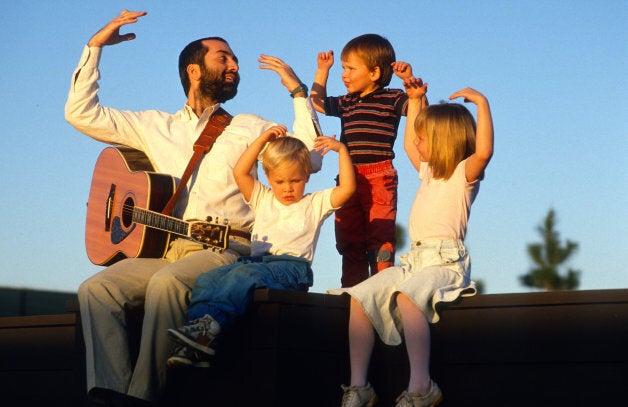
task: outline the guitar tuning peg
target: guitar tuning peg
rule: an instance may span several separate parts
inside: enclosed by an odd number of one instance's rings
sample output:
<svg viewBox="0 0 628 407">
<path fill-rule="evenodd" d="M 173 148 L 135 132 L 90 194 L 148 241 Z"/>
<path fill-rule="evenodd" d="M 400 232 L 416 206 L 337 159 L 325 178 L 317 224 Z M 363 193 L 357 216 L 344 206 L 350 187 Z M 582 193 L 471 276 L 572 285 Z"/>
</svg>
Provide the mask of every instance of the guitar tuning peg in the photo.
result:
<svg viewBox="0 0 628 407">
<path fill-rule="evenodd" d="M 227 225 L 229 221 L 227 220 L 229 219 L 223 219 L 223 224 L 226 225 Z"/>
<path fill-rule="evenodd" d="M 209 223 L 210 222 L 213 220 L 212 216 L 207 216 L 206 219 Z"/>
</svg>

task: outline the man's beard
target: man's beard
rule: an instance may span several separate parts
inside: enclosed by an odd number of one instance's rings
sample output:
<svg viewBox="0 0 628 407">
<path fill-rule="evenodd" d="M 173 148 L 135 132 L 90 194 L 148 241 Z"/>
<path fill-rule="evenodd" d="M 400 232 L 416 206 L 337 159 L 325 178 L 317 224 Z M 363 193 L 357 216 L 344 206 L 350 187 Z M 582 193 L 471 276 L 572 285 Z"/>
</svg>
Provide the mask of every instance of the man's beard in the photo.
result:
<svg viewBox="0 0 628 407">
<path fill-rule="evenodd" d="M 225 82 L 224 77 L 213 70 L 202 67 L 202 75 L 200 81 L 200 90 L 203 95 L 216 100 L 220 103 L 223 103 L 233 98 L 237 93 L 237 87 L 239 83 L 239 76 L 237 72 L 233 72 L 234 78 L 234 82 Z"/>
</svg>

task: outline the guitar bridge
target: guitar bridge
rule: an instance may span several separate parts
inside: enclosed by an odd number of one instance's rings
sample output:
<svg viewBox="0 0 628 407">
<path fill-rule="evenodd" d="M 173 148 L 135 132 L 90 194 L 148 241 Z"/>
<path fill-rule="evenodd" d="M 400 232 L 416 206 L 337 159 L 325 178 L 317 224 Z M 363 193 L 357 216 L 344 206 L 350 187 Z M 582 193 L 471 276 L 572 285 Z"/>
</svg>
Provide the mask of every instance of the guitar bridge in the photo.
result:
<svg viewBox="0 0 628 407">
<path fill-rule="evenodd" d="M 116 187 L 116 185 L 112 183 L 110 189 L 107 200 L 106 199 L 105 212 L 105 231 L 109 232 L 110 231 L 111 223 L 111 219 L 113 208 L 112 210 L 113 205 Z"/>
</svg>

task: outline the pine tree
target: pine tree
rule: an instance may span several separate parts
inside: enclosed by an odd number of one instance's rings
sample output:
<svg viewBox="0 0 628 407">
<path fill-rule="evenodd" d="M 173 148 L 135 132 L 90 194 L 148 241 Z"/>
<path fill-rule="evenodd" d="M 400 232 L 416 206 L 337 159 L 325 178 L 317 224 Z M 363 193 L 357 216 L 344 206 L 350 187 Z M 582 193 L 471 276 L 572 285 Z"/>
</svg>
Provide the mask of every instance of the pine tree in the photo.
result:
<svg viewBox="0 0 628 407">
<path fill-rule="evenodd" d="M 521 282 L 525 286 L 544 289 L 547 291 L 576 289 L 579 285 L 579 279 L 580 271 L 569 268 L 565 276 L 562 276 L 559 272 L 560 266 L 565 262 L 574 254 L 578 247 L 577 243 L 567 240 L 563 246 L 560 240 L 559 233 L 555 230 L 556 218 L 554 209 L 550 209 L 543 224 L 536 228 L 544 240 L 540 243 L 528 244 L 527 251 L 535 266 L 528 273 L 519 277 Z"/>
</svg>

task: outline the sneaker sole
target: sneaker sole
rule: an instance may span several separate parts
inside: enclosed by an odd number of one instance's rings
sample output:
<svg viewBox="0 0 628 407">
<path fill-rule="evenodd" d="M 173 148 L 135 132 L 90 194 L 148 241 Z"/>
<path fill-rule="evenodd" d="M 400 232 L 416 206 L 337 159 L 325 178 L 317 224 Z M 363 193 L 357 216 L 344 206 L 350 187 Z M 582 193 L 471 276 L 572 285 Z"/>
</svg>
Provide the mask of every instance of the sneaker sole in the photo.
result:
<svg viewBox="0 0 628 407">
<path fill-rule="evenodd" d="M 365 407 L 375 407 L 375 406 L 379 400 L 377 394 L 374 394 L 367 403 L 362 405 Z M 358 397 L 359 399 L 359 396 Z"/>
<path fill-rule="evenodd" d="M 205 368 L 209 368 L 211 364 L 207 361 L 200 361 L 194 362 L 188 359 L 180 357 L 174 356 L 167 359 L 167 366 L 172 368 L 179 367 L 186 367 Z"/>
<path fill-rule="evenodd" d="M 180 344 L 184 345 L 211 356 L 215 355 L 215 350 L 206 346 L 200 344 L 184 335 L 184 334 L 175 329 L 168 329 L 168 335 Z"/>
</svg>

